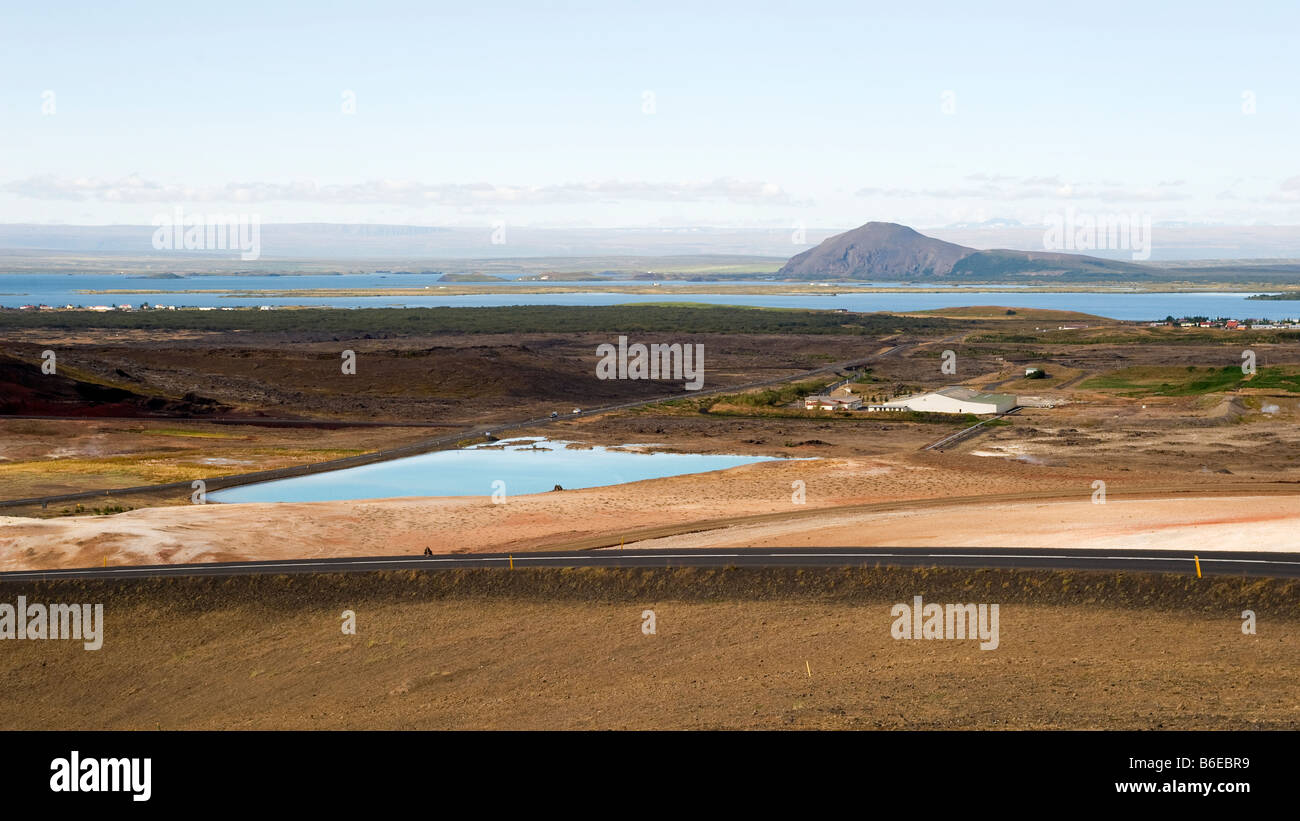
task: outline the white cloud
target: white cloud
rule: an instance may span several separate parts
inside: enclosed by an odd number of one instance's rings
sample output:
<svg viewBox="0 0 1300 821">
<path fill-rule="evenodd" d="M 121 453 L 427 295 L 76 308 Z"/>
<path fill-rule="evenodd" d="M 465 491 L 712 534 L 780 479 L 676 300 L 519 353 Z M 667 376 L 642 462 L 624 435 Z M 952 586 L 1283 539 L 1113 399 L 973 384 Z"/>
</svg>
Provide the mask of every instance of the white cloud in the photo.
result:
<svg viewBox="0 0 1300 821">
<path fill-rule="evenodd" d="M 1300 176 L 1294 176 L 1281 181 L 1278 187 L 1278 190 L 1268 195 L 1265 200 L 1269 202 L 1280 203 L 1293 203 L 1300 202 Z"/>
<path fill-rule="evenodd" d="M 427 183 L 405 180 L 376 180 L 344 185 L 319 185 L 313 181 L 229 183 L 223 186 L 196 186 L 147 180 L 136 175 L 114 180 L 83 177 L 71 178 L 42 175 L 5 183 L 0 191 L 38 200 L 91 201 L 118 203 L 228 203 L 305 202 L 351 205 L 393 204 L 397 205 L 471 207 L 490 205 L 547 205 L 628 201 L 663 202 L 693 202 L 724 201 L 743 204 L 794 205 L 794 201 L 780 186 L 772 183 L 724 178 L 695 182 L 606 181 L 539 186 L 496 185 L 485 183 Z"/>
<path fill-rule="evenodd" d="M 1089 182 L 1065 181 L 1055 176 L 1012 177 L 1003 175 L 972 174 L 964 179 L 981 184 L 935 189 L 923 189 L 866 187 L 855 192 L 857 196 L 899 198 L 982 199 L 995 202 L 1044 199 L 1094 200 L 1104 202 L 1148 202 L 1181 200 L 1190 199 L 1189 195 L 1176 189 L 1184 185 L 1183 181 L 1163 181 L 1153 186 L 1128 186 L 1114 182 L 1093 183 Z"/>
</svg>

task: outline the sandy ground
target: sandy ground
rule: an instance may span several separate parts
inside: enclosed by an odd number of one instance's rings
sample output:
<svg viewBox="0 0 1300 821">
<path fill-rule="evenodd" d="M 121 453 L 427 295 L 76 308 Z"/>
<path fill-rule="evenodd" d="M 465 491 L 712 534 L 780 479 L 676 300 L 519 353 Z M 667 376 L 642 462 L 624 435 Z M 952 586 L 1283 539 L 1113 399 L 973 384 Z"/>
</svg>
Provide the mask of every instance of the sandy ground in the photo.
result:
<svg viewBox="0 0 1300 821">
<path fill-rule="evenodd" d="M 610 602 L 454 599 L 395 602 L 364 598 L 281 612 L 228 602 L 220 595 L 184 613 L 143 603 L 108 606 L 104 648 L 93 653 L 63 641 L 12 641 L 0 661 L 0 686 L 40 697 L 0 701 L 0 728 L 11 729 L 891 729 L 1294 729 L 1300 725 L 1295 664 L 1300 642 L 1294 623 L 1263 614 L 1258 635 L 1243 635 L 1236 614 L 1195 615 L 1074 605 L 1004 604 L 1000 621 L 1000 647 L 984 652 L 972 641 L 898 641 L 891 638 L 889 601 L 832 604 L 810 601 L 675 602 L 654 600 Z M 341 634 L 339 612 L 346 606 L 357 613 L 357 635 Z M 657 634 L 641 632 L 643 610 L 656 611 Z"/>
<path fill-rule="evenodd" d="M 1105 505 L 1082 501 L 1034 502 L 953 505 L 934 509 L 871 513 L 827 513 L 825 518 L 731 526 L 713 531 L 639 541 L 629 546 L 647 548 L 887 546 L 938 547 L 1064 547 L 1086 549 L 1128 548 L 1241 550 L 1290 552 L 1296 550 L 1293 533 L 1300 522 L 1300 499 L 1293 497 L 1212 497 L 1109 500 Z"/>
<path fill-rule="evenodd" d="M 141 509 L 110 516 L 82 516 L 47 519 L 0 517 L 0 570 L 116 565 L 404 554 L 525 550 L 606 546 L 620 539 L 639 546 L 802 546 L 841 545 L 1146 547 L 1286 550 L 1300 518 L 1300 497 L 1268 494 L 1245 486 L 1235 496 L 1209 493 L 1229 478 L 1202 477 L 1204 491 L 1171 498 L 1159 492 L 1158 477 L 1134 474 L 1111 477 L 1108 504 L 1092 504 L 1094 473 L 1042 470 L 1021 463 L 970 456 L 913 456 L 766 462 L 721 471 L 597 488 L 514 497 L 495 505 L 488 496 L 287 504 L 192 505 Z M 791 489 L 803 481 L 807 499 L 797 505 Z M 1142 490 L 1143 501 L 1120 496 L 1125 487 Z M 889 509 L 859 509 L 870 504 Z"/>
</svg>

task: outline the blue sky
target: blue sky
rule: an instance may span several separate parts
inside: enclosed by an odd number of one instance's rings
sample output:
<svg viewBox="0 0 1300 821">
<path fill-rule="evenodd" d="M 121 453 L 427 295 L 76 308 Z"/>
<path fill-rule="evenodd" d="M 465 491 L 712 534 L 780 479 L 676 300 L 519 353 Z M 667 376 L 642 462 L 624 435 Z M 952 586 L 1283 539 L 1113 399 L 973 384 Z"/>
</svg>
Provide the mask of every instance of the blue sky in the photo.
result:
<svg viewBox="0 0 1300 821">
<path fill-rule="evenodd" d="M 1156 221 L 1300 224 L 1300 62 L 1295 45 L 1300 3 L 1148 4 L 954 3 L 654 3 L 228 3 L 197 9 L 174 3 L 27 4 L 6 10 L 0 52 L 0 222 L 144 223 L 177 204 L 196 211 L 257 213 L 263 221 L 391 222 L 428 225 L 643 226 L 851 226 L 876 218 L 924 227 L 1001 217 L 1033 224 L 1062 210 L 1150 215 Z M 355 94 L 355 114 L 343 113 L 345 90 Z"/>
</svg>

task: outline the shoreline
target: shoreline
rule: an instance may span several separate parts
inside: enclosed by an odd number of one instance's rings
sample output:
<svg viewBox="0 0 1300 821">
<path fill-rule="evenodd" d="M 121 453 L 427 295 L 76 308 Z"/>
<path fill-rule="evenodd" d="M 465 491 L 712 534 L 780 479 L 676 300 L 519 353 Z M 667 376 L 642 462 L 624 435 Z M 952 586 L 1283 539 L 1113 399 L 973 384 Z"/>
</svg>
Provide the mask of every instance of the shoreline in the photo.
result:
<svg viewBox="0 0 1300 821">
<path fill-rule="evenodd" d="M 842 296 L 846 294 L 987 294 L 1090 293 L 1120 295 L 1145 294 L 1232 294 L 1293 293 L 1300 301 L 1300 286 L 1271 283 L 1175 283 L 1142 285 L 1077 285 L 1021 286 L 1011 283 L 994 284 L 924 285 L 915 287 L 858 285 L 850 282 L 824 285 L 794 283 L 786 285 L 685 284 L 663 283 L 652 285 L 594 282 L 590 284 L 555 286 L 538 285 L 516 286 L 493 284 L 379 288 L 240 289 L 196 289 L 174 290 L 139 288 L 109 289 L 78 289 L 75 293 L 86 295 L 218 295 L 228 298 L 306 299 L 420 296 L 525 295 L 611 293 L 639 295 L 672 294 L 775 296 L 788 295 Z"/>
</svg>

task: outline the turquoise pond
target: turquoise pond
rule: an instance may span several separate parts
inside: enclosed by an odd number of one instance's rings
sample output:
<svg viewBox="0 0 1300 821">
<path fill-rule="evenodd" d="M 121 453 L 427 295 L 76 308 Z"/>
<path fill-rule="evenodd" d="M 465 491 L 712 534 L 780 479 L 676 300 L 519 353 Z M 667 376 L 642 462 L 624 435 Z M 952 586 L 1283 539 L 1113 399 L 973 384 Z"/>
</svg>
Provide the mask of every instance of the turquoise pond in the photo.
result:
<svg viewBox="0 0 1300 821">
<path fill-rule="evenodd" d="M 648 479 L 714 471 L 773 459 L 777 457 L 705 454 L 647 453 L 598 447 L 568 448 L 567 442 L 527 439 L 432 453 L 324 473 L 247 485 L 210 492 L 208 501 L 227 503 L 254 502 L 305 502 L 428 496 L 489 496 L 502 489 L 507 497 L 552 491 L 557 484 L 568 490 L 619 484 Z"/>
</svg>

